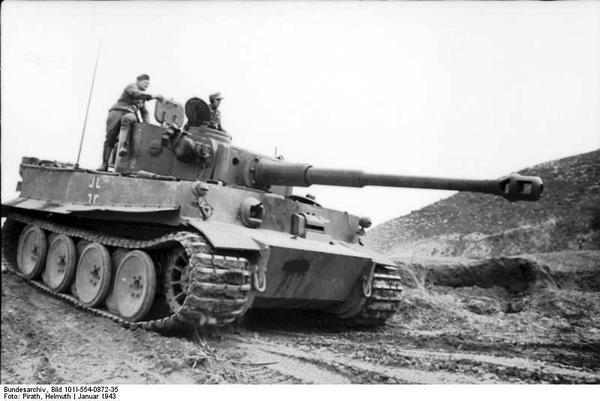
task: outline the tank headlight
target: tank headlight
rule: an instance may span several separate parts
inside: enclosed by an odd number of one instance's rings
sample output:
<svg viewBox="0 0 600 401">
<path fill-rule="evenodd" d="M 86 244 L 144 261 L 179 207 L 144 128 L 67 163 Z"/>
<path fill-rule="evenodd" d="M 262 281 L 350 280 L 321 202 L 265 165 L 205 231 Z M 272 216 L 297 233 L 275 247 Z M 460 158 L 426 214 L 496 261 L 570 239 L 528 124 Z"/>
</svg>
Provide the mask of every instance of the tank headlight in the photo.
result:
<svg viewBox="0 0 600 401">
<path fill-rule="evenodd" d="M 371 219 L 368 217 L 361 217 L 358 222 L 359 226 L 364 229 L 371 227 L 372 223 Z"/>
<path fill-rule="evenodd" d="M 205 197 L 209 190 L 209 188 L 207 184 L 203 182 L 199 181 L 198 181 L 193 184 L 192 190 L 192 194 L 197 198 L 201 197 Z"/>
</svg>

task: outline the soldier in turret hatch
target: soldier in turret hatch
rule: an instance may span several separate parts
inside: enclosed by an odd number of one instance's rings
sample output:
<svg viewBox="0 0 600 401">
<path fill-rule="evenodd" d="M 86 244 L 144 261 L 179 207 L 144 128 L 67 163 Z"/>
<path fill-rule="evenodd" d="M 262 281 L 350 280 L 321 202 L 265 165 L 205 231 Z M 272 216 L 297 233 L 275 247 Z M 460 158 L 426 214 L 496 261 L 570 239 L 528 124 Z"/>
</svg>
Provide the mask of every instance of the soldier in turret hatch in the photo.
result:
<svg viewBox="0 0 600 401">
<path fill-rule="evenodd" d="M 128 85 L 124 90 L 118 100 L 111 108 L 108 115 L 106 129 L 106 137 L 103 152 L 103 159 L 102 164 L 99 170 L 107 171 L 110 155 L 118 139 L 119 146 L 118 153 L 120 157 L 127 156 L 129 145 L 129 137 L 131 125 L 135 122 L 139 122 L 138 110 L 141 115 L 141 121 L 148 122 L 149 114 L 145 106 L 145 101 L 154 99 L 163 100 L 163 96 L 159 95 L 152 95 L 145 92 L 149 85 L 149 77 L 146 73 L 138 76 L 136 82 Z"/>
<path fill-rule="evenodd" d="M 211 119 L 208 125 L 210 127 L 221 131 L 225 131 L 221 124 L 221 119 L 219 107 L 220 103 L 223 98 L 220 92 L 216 92 L 209 96 L 210 105 Z"/>
</svg>

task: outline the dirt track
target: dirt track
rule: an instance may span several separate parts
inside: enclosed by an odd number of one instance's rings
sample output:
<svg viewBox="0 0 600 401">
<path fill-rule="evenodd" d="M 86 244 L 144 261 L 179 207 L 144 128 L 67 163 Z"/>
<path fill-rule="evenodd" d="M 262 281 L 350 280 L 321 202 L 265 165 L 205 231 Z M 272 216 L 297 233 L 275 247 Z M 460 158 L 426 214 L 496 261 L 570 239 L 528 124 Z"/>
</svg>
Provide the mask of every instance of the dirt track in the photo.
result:
<svg viewBox="0 0 600 401">
<path fill-rule="evenodd" d="M 322 315 L 314 313 L 253 312 L 240 327 L 223 332 L 209 339 L 200 339 L 189 333 L 166 336 L 139 330 L 133 331 L 122 328 L 112 321 L 90 315 L 43 294 L 11 274 L 2 274 L 2 383 L 262 383 L 500 383 L 512 382 L 541 383 L 600 383 L 600 292 L 548 287 L 515 295 L 502 287 L 417 285 L 407 287 L 401 312 L 386 327 L 376 330 L 344 330 L 326 323 Z M 600 261 L 599 254 L 592 254 L 592 262 Z"/>
</svg>

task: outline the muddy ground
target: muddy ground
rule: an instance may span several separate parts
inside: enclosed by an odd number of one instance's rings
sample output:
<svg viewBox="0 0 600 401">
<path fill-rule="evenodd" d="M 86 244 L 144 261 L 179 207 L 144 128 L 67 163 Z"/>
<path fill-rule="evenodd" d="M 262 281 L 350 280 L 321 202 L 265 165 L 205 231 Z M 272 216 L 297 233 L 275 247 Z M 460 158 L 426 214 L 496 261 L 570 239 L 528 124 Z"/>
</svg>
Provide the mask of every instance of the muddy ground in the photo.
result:
<svg viewBox="0 0 600 401">
<path fill-rule="evenodd" d="M 251 313 L 239 327 L 220 332 L 210 338 L 201 338 L 190 332 L 162 335 L 141 330 L 128 330 L 107 319 L 93 316 L 41 293 L 11 274 L 2 273 L 2 306 L 1 383 L 233 383 L 251 384 L 290 383 L 600 383 L 600 252 L 565 252 L 479 262 L 464 260 L 405 260 L 401 262 L 405 288 L 404 301 L 398 314 L 384 327 L 374 330 L 349 330 L 330 323 L 323 315 L 316 313 L 258 311 Z"/>
</svg>

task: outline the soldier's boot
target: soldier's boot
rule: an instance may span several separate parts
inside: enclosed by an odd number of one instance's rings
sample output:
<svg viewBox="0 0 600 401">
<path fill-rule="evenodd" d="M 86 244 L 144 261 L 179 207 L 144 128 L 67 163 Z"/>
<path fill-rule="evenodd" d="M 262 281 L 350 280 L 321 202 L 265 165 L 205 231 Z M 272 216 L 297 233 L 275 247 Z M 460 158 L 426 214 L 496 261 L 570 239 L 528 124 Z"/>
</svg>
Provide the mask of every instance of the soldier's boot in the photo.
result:
<svg viewBox="0 0 600 401">
<path fill-rule="evenodd" d="M 137 121 L 137 116 L 133 113 L 127 113 L 121 117 L 120 123 L 119 140 L 119 145 L 118 156 L 123 157 L 127 156 L 129 149 L 129 137 L 130 129 L 133 123 Z"/>
<path fill-rule="evenodd" d="M 119 146 L 118 155 L 119 157 L 123 157 L 127 156 L 128 152 L 129 143 L 128 139 L 128 129 L 124 129 L 124 127 L 122 127 L 119 133 Z"/>
<path fill-rule="evenodd" d="M 108 170 L 109 160 L 111 152 L 111 148 L 109 144 L 106 142 L 104 144 L 103 154 L 102 165 L 97 169 L 100 171 L 106 171 Z"/>
<path fill-rule="evenodd" d="M 111 150 L 109 158 L 108 167 L 110 168 L 114 168 L 115 164 L 116 154 L 116 147 L 113 147 Z"/>
</svg>

